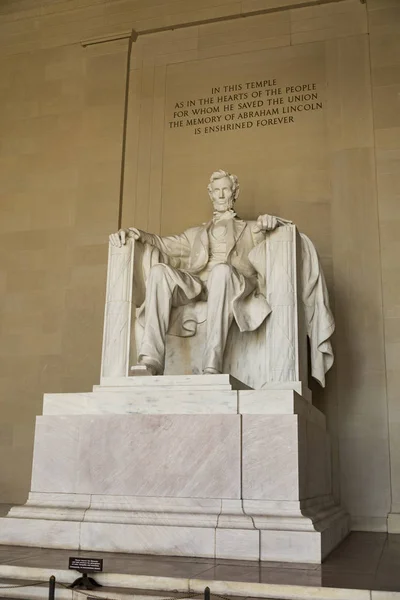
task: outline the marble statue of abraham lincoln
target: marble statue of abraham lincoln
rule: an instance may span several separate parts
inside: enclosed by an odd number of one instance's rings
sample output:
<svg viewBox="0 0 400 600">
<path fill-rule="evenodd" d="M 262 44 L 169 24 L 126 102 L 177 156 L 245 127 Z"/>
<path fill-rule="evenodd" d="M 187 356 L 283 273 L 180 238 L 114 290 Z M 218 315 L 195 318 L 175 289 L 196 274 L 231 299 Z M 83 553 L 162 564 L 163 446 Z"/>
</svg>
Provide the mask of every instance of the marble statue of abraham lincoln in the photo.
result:
<svg viewBox="0 0 400 600">
<path fill-rule="evenodd" d="M 238 218 L 234 210 L 239 191 L 238 177 L 220 169 L 211 175 L 208 191 L 214 210 L 212 219 L 206 224 L 190 228 L 181 234 L 163 237 L 134 228 L 124 229 L 110 236 L 110 243 L 121 247 L 129 236 L 155 247 L 166 257 L 166 261 L 155 265 L 151 268 L 146 288 L 144 332 L 139 354 L 139 364 L 145 365 L 152 375 L 162 374 L 164 369 L 165 343 L 172 309 L 199 300 L 207 300 L 207 325 L 206 342 L 203 355 L 203 374 L 222 373 L 223 357 L 230 325 L 235 318 L 240 331 L 251 331 L 258 328 L 270 311 L 264 296 L 260 294 L 257 272 L 249 258 L 251 251 L 264 240 L 266 233 L 287 222 L 271 215 L 262 215 L 255 221 L 244 221 Z"/>
</svg>

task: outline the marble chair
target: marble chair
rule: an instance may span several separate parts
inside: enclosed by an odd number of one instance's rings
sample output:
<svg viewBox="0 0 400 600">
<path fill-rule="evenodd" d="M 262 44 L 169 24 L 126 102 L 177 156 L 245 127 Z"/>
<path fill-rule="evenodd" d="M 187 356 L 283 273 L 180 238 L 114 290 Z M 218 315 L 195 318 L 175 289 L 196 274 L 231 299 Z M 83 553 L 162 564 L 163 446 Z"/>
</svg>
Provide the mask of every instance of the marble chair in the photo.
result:
<svg viewBox="0 0 400 600">
<path fill-rule="evenodd" d="M 224 359 L 224 373 L 229 373 L 253 389 L 279 388 L 293 389 L 304 396 L 308 396 L 307 379 L 307 337 L 302 299 L 301 256 L 301 239 L 295 225 L 287 225 L 278 228 L 269 234 L 259 250 L 266 253 L 265 268 L 266 296 L 272 312 L 257 331 L 241 333 L 234 321 L 231 327 Z M 137 348 L 140 344 L 142 329 L 137 318 L 137 312 L 144 300 L 146 275 L 150 267 L 150 254 L 141 242 L 129 238 L 127 244 L 119 248 L 110 244 L 109 252 L 101 377 L 101 385 L 106 385 L 110 378 L 124 378 L 130 376 L 130 366 L 137 364 Z M 201 358 L 205 340 L 205 324 L 200 317 L 195 336 L 185 338 L 167 335 L 165 375 L 201 374 Z M 201 316 L 204 302 L 198 302 L 194 309 Z"/>
</svg>

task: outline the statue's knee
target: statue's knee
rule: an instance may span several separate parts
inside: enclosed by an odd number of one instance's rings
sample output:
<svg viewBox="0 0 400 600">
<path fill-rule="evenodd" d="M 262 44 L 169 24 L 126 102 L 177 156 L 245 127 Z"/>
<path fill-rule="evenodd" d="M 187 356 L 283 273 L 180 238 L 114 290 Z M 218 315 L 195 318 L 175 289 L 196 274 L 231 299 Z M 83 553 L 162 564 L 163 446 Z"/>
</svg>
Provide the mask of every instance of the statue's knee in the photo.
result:
<svg viewBox="0 0 400 600">
<path fill-rule="evenodd" d="M 160 263 L 151 267 L 149 276 L 150 276 L 152 280 L 157 282 L 162 281 L 166 278 L 168 274 L 167 270 L 168 266 Z"/>
<path fill-rule="evenodd" d="M 221 263 L 214 266 L 211 272 L 211 275 L 215 278 L 219 280 L 223 279 L 225 280 L 229 279 L 232 275 L 233 270 L 231 266 L 225 263 Z"/>
</svg>

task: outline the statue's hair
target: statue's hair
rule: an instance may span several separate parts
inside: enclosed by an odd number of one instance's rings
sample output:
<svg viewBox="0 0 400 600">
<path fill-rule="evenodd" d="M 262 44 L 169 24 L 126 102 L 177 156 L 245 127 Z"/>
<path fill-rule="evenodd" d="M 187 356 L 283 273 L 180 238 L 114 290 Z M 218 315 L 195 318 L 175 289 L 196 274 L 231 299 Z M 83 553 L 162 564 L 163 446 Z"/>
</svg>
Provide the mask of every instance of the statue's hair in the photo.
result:
<svg viewBox="0 0 400 600">
<path fill-rule="evenodd" d="M 233 202 L 235 202 L 239 195 L 239 184 L 237 176 L 229 173 L 229 172 L 220 169 L 220 170 L 213 172 L 210 178 L 210 181 L 207 187 L 209 195 L 211 196 L 212 190 L 212 183 L 216 180 L 226 177 L 229 178 L 232 184 L 233 198 Z"/>
</svg>

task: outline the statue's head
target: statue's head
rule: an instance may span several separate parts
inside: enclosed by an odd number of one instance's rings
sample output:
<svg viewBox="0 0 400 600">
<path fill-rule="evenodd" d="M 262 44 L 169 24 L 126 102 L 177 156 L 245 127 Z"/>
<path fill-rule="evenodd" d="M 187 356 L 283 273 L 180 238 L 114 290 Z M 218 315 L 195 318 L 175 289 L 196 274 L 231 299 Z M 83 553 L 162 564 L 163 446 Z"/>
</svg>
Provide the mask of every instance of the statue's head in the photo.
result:
<svg viewBox="0 0 400 600">
<path fill-rule="evenodd" d="M 223 170 L 218 170 L 211 175 L 209 184 L 207 189 L 215 211 L 218 212 L 224 212 L 234 207 L 234 204 L 239 194 L 239 185 L 237 176 L 231 174 Z"/>
</svg>

